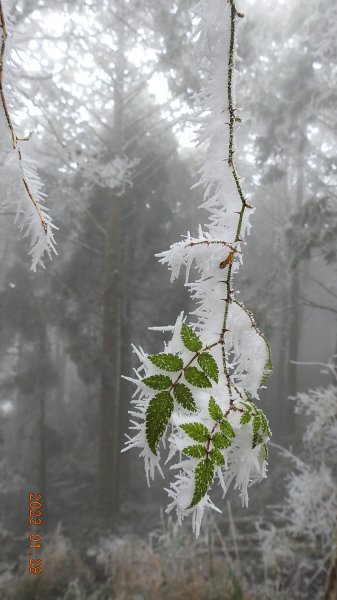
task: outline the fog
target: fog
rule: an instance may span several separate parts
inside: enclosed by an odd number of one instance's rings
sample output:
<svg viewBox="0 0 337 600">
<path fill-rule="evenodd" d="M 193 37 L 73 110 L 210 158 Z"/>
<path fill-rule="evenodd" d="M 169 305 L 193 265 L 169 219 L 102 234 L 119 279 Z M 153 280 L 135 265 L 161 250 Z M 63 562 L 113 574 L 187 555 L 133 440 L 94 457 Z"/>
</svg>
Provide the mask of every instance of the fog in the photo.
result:
<svg viewBox="0 0 337 600">
<path fill-rule="evenodd" d="M 27 237 L 23 239 L 15 222 L 16 205 L 3 193 L 0 199 L 0 491 L 0 597 L 9 600 L 165 600 L 336 599 L 336 432 L 337 282 L 336 278 L 337 94 L 336 6 L 333 0 L 241 1 L 239 6 L 246 18 L 240 28 L 236 100 L 242 123 L 238 132 L 236 157 L 248 196 L 255 208 L 251 233 L 243 248 L 243 264 L 235 280 L 242 299 L 271 343 L 274 373 L 259 396 L 272 430 L 267 479 L 250 489 L 249 508 L 243 508 L 233 487 L 223 499 L 220 489 L 214 496 L 221 513 L 208 511 L 196 541 L 189 518 L 178 528 L 174 513 L 166 515 L 167 497 L 160 474 L 148 488 L 139 451 L 121 452 L 126 439 L 133 388 L 127 379 L 138 365 L 132 344 L 151 354 L 160 351 L 164 336 L 147 328 L 173 325 L 179 312 L 193 310 L 183 276 L 171 284 L 169 271 L 154 257 L 207 220 L 202 204 L 203 188 L 195 185 L 204 149 L 194 144 L 196 95 L 204 80 L 193 42 L 194 1 L 124 0 L 19 0 L 8 4 L 14 20 L 12 39 L 16 62 L 10 104 L 19 136 L 27 136 L 43 182 L 50 214 L 56 227 L 57 253 L 33 273 Z M 29 494 L 42 497 L 41 549 L 42 573 L 29 574 Z M 1 179 L 6 176 L 0 159 Z M 321 414 L 314 412 L 321 401 Z"/>
</svg>

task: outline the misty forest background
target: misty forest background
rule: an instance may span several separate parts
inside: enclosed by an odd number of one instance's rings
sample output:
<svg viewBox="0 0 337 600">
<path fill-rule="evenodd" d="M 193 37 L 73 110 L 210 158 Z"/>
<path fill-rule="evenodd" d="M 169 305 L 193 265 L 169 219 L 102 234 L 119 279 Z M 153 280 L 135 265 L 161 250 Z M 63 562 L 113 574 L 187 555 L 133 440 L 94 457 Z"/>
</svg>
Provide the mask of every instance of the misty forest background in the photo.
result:
<svg viewBox="0 0 337 600">
<path fill-rule="evenodd" d="M 248 18 L 240 31 L 240 73 L 237 95 L 244 121 L 238 138 L 240 169 L 257 210 L 238 283 L 242 297 L 271 342 L 275 370 L 261 401 L 273 431 L 268 480 L 251 490 L 249 510 L 243 510 L 234 494 L 217 501 L 223 515 L 209 515 L 198 542 L 193 539 L 188 522 L 180 531 L 161 509 L 167 502 L 160 484 L 147 487 L 142 462 L 135 452 L 121 454 L 127 428 L 131 387 L 120 375 L 132 373 L 131 342 L 152 353 L 161 349 L 162 334 L 149 334 L 146 327 L 172 324 L 179 310 L 190 311 L 182 280 L 170 285 L 168 274 L 153 256 L 206 220 L 199 209 L 203 189 L 194 187 L 202 149 L 192 148 L 194 93 L 200 88 L 200 65 L 196 64 L 192 36 L 194 0 L 165 1 L 159 0 L 20 0 L 11 3 L 18 60 L 16 107 L 18 129 L 25 134 L 33 130 L 34 147 L 57 232 L 59 256 L 36 273 L 30 271 L 26 243 L 21 241 L 14 222 L 15 209 L 0 208 L 0 415 L 0 596 L 13 599 L 186 599 L 317 598 L 326 586 L 333 545 L 321 552 L 319 531 L 304 556 L 300 536 L 291 538 L 296 554 L 275 553 L 275 565 L 265 566 L 261 532 L 264 527 L 282 528 L 286 521 L 274 512 L 287 495 L 287 477 L 295 463 L 275 446 L 281 446 L 309 461 L 309 452 L 303 449 L 304 418 L 295 413 L 292 395 L 334 382 L 319 364 L 299 365 L 295 362 L 333 364 L 336 347 L 337 286 L 336 282 L 337 90 L 336 8 L 334 0 L 242 0 L 240 7 Z M 28 491 L 42 494 L 44 501 L 44 561 L 47 569 L 40 577 L 27 576 Z M 114 188 L 113 158 L 125 157 L 133 163 L 128 181 Z M 333 534 L 335 521 L 327 524 Z M 336 460 L 330 471 L 336 475 Z"/>
</svg>

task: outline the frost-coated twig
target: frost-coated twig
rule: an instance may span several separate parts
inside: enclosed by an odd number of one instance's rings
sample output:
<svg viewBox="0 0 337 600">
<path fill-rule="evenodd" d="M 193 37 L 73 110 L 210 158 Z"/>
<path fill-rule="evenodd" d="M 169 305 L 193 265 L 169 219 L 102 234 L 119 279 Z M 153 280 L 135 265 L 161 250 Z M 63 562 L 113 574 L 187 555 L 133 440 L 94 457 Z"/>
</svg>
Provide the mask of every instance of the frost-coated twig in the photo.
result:
<svg viewBox="0 0 337 600">
<path fill-rule="evenodd" d="M 228 56 L 228 79 L 227 86 L 228 108 L 230 121 L 229 122 L 228 164 L 232 174 L 242 206 L 240 210 L 234 243 L 241 241 L 240 238 L 244 214 L 247 209 L 254 209 L 251 205 L 247 203 L 236 168 L 234 160 L 234 145 L 235 123 L 242 121 L 235 116 L 236 111 L 233 101 L 233 71 L 235 67 L 235 52 L 236 30 L 236 19 L 245 17 L 242 13 L 238 12 L 235 5 L 234 0 L 230 0 L 230 40 Z M 227 330 L 228 313 L 233 294 L 232 287 L 233 261 L 234 256 L 231 253 L 226 282 L 226 294 L 224 319 L 221 334 L 222 340 Z M 228 360 L 225 347 L 224 345 L 222 351 L 224 369 L 226 374 L 228 387 L 232 404 L 232 386 L 228 369 Z"/>
<path fill-rule="evenodd" d="M 184 240 L 172 245 L 170 249 L 157 255 L 162 263 L 169 265 L 172 280 L 178 277 L 181 267 L 186 267 L 186 284 L 196 305 L 192 325 L 188 325 L 182 312 L 173 327 L 159 328 L 165 332 L 172 332 L 172 339 L 166 344 L 162 353 L 148 356 L 142 349 L 133 348 L 141 363 L 132 380 L 136 387 L 130 415 L 132 435 L 128 436 L 127 448 L 140 448 L 148 481 L 153 478 L 156 467 L 161 473 L 160 452 L 168 444 L 168 460 L 176 474 L 167 491 L 171 501 L 166 511 L 176 510 L 179 523 L 187 515 L 192 515 L 192 525 L 198 536 L 205 508 L 217 509 L 209 496 L 213 483 L 217 480 L 225 494 L 231 483 L 239 490 L 243 505 L 248 505 L 248 486 L 266 476 L 267 443 L 271 434 L 265 414 L 254 403 L 260 387 L 265 385 L 272 369 L 270 349 L 266 339 L 257 327 L 252 315 L 235 297 L 233 279 L 242 261 L 242 243 L 250 228 L 249 218 L 254 210 L 244 193 L 234 157 L 236 127 L 242 120 L 237 116 L 234 102 L 236 41 L 237 27 L 243 16 L 237 9 L 234 0 L 200 0 L 195 10 L 201 22 L 196 34 L 201 66 L 205 74 L 204 85 L 197 96 L 198 142 L 206 146 L 205 157 L 199 171 L 199 184 L 204 187 L 203 207 L 209 212 L 209 222 L 204 226 L 199 226 L 198 236 L 192 237 L 189 232 Z M 199 274 L 195 281 L 188 281 L 193 265 Z"/>
<path fill-rule="evenodd" d="M 17 182 L 17 187 L 14 191 L 18 201 L 17 220 L 19 220 L 19 228 L 25 237 L 30 235 L 31 241 L 30 253 L 32 257 L 32 269 L 36 269 L 37 264 L 43 265 L 41 259 L 46 252 L 51 259 L 52 253 L 57 254 L 52 229 L 56 227 L 51 223 L 51 219 L 46 213 L 46 209 L 41 202 L 44 195 L 41 191 L 41 183 L 35 171 L 35 163 L 31 159 L 24 155 L 19 142 L 27 142 L 31 137 L 20 138 L 16 133 L 6 97 L 5 68 L 9 61 L 7 57 L 9 54 L 8 47 L 10 23 L 6 15 L 6 4 L 4 0 L 0 0 L 0 16 L 1 38 L 0 63 L 0 99 L 4 118 L 10 137 L 4 136 L 1 142 L 1 153 L 3 157 L 1 161 L 3 170 L 7 167 L 7 182 Z M 6 188 L 3 195 L 7 197 L 11 192 Z"/>
<path fill-rule="evenodd" d="M 293 364 L 300 366 L 316 366 L 325 369 L 333 375 L 336 380 L 337 380 L 337 370 L 335 365 L 331 362 L 326 363 L 322 362 L 312 361 L 289 361 Z M 333 360 L 337 358 L 335 355 L 332 359 Z"/>
</svg>

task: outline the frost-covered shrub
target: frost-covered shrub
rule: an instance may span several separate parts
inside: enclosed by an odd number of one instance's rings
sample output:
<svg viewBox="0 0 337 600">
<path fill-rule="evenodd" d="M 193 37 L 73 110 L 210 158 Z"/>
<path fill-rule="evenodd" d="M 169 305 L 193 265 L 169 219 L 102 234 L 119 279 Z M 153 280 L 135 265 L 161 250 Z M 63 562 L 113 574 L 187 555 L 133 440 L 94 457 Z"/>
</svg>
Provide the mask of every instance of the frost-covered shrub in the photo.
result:
<svg viewBox="0 0 337 600">
<path fill-rule="evenodd" d="M 267 569 L 289 580 L 296 598 L 307 598 L 310 589 L 311 598 L 319 597 L 325 582 L 326 571 L 333 548 L 336 534 L 337 496 L 337 478 L 335 462 L 336 452 L 337 414 L 337 385 L 329 385 L 328 387 L 310 390 L 306 393 L 299 393 L 295 398 L 295 411 L 305 425 L 303 436 L 303 449 L 301 458 L 283 449 L 282 454 L 294 464 L 287 478 L 287 492 L 283 503 L 275 512 L 277 518 L 283 523 L 281 528 L 271 524 L 259 529 L 264 560 Z M 330 370 L 336 375 L 335 370 L 330 366 Z"/>
<path fill-rule="evenodd" d="M 235 107 L 235 63 L 237 26 L 243 15 L 237 10 L 233 0 L 201 0 L 196 7 L 199 24 L 195 36 L 205 77 L 203 87 L 198 96 L 198 143 L 206 146 L 205 158 L 200 168 L 200 184 L 205 188 L 202 207 L 209 213 L 209 221 L 194 238 L 189 232 L 184 240 L 172 245 L 169 250 L 158 255 L 161 262 L 170 268 L 172 281 L 178 276 L 182 266 L 186 268 L 186 284 L 197 307 L 192 314 L 193 322 L 189 325 L 181 312 L 174 326 L 160 329 L 172 334 L 162 353 L 151 355 L 135 348 L 140 364 L 132 381 L 136 386 L 131 415 L 131 428 L 135 434 L 128 437 L 127 448 L 139 448 L 144 461 L 148 481 L 154 477 L 156 467 L 162 473 L 160 462 L 163 450 L 168 447 L 168 460 L 175 475 L 168 491 L 170 501 L 168 512 L 175 508 L 179 522 L 191 513 L 195 532 L 198 536 L 203 513 L 207 507 L 217 510 L 208 494 L 214 481 L 218 481 L 225 493 L 232 482 L 239 491 L 243 505 L 248 505 L 248 487 L 266 476 L 267 445 L 270 433 L 266 416 L 255 404 L 259 388 L 266 383 L 272 368 L 269 344 L 257 327 L 252 315 L 237 298 L 233 285 L 233 277 L 241 264 L 244 239 L 250 230 L 250 218 L 254 210 L 244 193 L 235 162 L 235 131 L 241 120 Z M 192 265 L 198 274 L 195 282 L 189 280 Z"/>
</svg>

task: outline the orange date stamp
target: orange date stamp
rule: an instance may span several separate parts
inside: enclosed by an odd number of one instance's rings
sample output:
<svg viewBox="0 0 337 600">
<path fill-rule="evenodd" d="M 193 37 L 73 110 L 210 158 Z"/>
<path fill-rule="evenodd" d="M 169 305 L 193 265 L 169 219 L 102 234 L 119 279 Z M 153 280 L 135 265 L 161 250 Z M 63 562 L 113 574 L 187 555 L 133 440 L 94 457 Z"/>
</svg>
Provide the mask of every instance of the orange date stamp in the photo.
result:
<svg viewBox="0 0 337 600">
<path fill-rule="evenodd" d="M 42 573 L 42 560 L 38 558 L 38 554 L 41 549 L 42 537 L 37 528 L 42 525 L 42 496 L 29 493 L 29 524 L 31 531 L 29 538 L 29 573 L 32 575 L 38 575 Z"/>
</svg>

